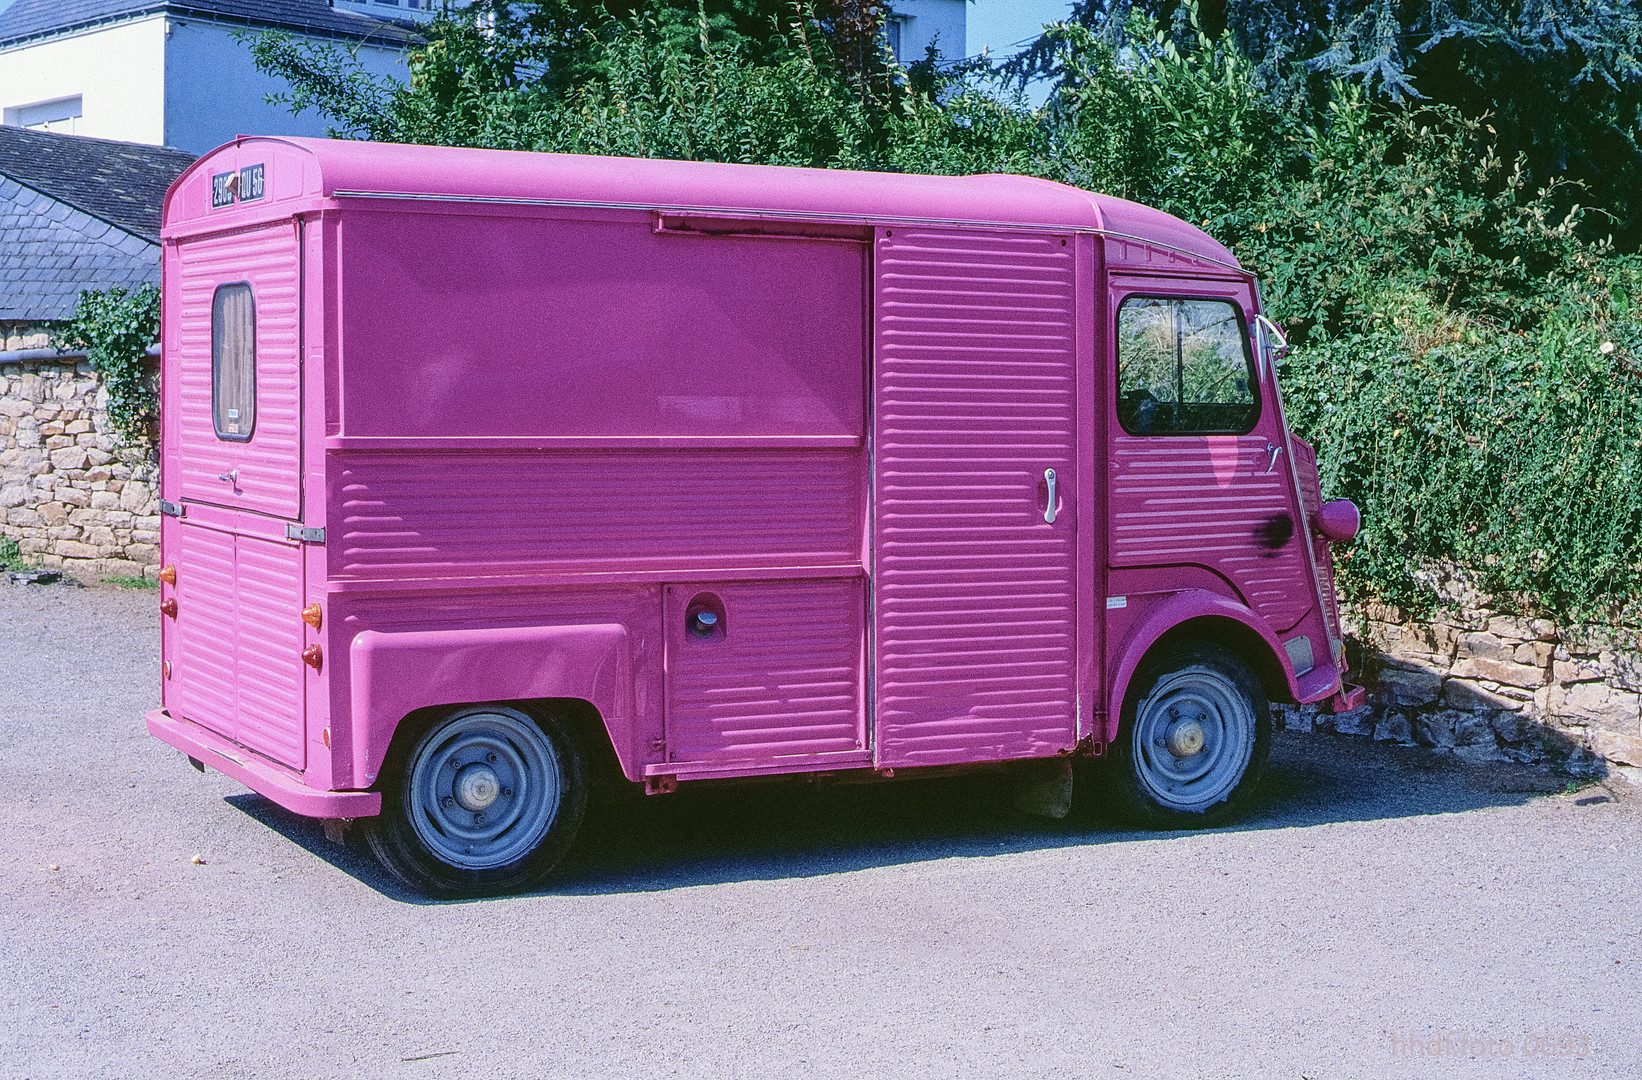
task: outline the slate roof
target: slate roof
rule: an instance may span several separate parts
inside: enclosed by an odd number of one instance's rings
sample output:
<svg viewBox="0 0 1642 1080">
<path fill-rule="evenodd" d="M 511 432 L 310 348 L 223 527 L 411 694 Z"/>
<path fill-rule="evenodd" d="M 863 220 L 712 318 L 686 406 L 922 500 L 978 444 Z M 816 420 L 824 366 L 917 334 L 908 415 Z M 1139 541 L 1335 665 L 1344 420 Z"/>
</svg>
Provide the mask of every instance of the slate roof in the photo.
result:
<svg viewBox="0 0 1642 1080">
<path fill-rule="evenodd" d="M 0 126 L 0 174 L 151 242 L 158 242 L 163 195 L 171 182 L 195 159 L 194 155 L 171 148 L 43 132 Z"/>
<path fill-rule="evenodd" d="M 0 126 L 0 320 L 35 322 L 70 318 L 81 290 L 131 287 L 159 280 L 159 217 L 165 188 L 195 159 L 192 155 L 173 149 Z"/>
<path fill-rule="evenodd" d="M 30 322 L 67 319 L 72 316 L 80 291 L 89 288 L 130 287 L 159 280 L 159 246 L 0 174 L 0 320 Z"/>
<path fill-rule="evenodd" d="M 9 0 L 0 0 L 0 47 L 104 23 L 164 12 L 178 18 L 195 18 L 290 30 L 307 34 L 400 43 L 419 40 L 411 29 L 351 11 L 333 9 L 326 0 L 183 0 L 174 3 L 163 0 Z"/>
</svg>

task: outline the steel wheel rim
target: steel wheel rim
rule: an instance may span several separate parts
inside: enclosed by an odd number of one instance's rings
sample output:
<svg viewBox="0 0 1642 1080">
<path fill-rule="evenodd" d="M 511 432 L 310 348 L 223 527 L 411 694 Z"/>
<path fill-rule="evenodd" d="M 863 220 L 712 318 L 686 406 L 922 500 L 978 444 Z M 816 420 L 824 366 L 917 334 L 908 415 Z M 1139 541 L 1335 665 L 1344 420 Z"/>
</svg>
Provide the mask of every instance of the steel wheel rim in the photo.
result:
<svg viewBox="0 0 1642 1080">
<path fill-rule="evenodd" d="M 486 870 L 512 863 L 535 848 L 557 815 L 563 787 L 558 759 L 542 730 L 522 714 L 500 710 L 484 710 L 460 715 L 444 723 L 422 742 L 410 771 L 408 797 L 409 820 L 416 835 L 434 856 L 449 865 L 464 870 Z"/>
<path fill-rule="evenodd" d="M 1225 800 L 1240 782 L 1253 755 L 1256 723 L 1252 704 L 1230 679 L 1214 669 L 1195 665 L 1166 675 L 1137 706 L 1133 734 L 1136 768 L 1139 779 L 1158 804 L 1174 810 L 1200 812 Z M 1195 742 L 1193 726 L 1200 730 L 1200 749 L 1190 752 Z"/>
</svg>

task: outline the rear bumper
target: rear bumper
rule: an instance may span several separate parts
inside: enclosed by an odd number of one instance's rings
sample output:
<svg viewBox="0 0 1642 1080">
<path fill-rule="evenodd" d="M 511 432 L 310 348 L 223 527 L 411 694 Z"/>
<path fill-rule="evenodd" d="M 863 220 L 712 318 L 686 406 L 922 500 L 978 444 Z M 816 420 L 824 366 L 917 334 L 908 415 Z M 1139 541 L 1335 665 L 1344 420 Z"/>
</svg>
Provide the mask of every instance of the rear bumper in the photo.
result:
<svg viewBox="0 0 1642 1080">
<path fill-rule="evenodd" d="M 320 791 L 305 786 L 299 777 L 271 763 L 194 723 L 173 717 L 163 709 L 146 713 L 147 728 L 152 735 L 295 813 L 315 818 L 352 818 L 376 816 L 381 813 L 381 794 L 369 791 Z"/>
</svg>

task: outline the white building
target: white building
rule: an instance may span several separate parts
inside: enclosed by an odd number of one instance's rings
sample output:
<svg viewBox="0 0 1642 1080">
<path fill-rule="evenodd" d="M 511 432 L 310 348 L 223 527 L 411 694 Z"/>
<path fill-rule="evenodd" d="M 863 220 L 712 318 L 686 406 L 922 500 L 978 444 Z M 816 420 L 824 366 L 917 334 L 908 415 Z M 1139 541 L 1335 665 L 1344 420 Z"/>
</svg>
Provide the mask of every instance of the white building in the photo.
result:
<svg viewBox="0 0 1642 1080">
<path fill-rule="evenodd" d="M 431 18 L 434 13 L 443 6 L 443 0 L 332 0 L 332 6 L 339 10 L 345 10 L 384 19 L 411 19 L 422 21 Z M 463 6 L 467 0 L 457 0 L 452 6 Z"/>
<path fill-rule="evenodd" d="M 924 60 L 929 47 L 933 46 L 945 61 L 961 60 L 968 55 L 966 37 L 968 0 L 892 0 L 886 30 L 890 50 L 904 65 Z"/>
<path fill-rule="evenodd" d="M 296 116 L 283 106 L 267 104 L 266 95 L 286 89 L 283 82 L 257 72 L 248 45 L 234 38 L 237 33 L 276 29 L 342 48 L 354 49 L 370 71 L 403 77 L 402 50 L 414 37 L 410 29 L 315 0 L 0 0 L 0 121 L 9 126 L 173 147 L 200 154 L 242 133 L 323 136 L 329 122 L 313 113 Z M 351 4 L 349 8 L 375 7 L 387 14 L 388 5 Z"/>
</svg>

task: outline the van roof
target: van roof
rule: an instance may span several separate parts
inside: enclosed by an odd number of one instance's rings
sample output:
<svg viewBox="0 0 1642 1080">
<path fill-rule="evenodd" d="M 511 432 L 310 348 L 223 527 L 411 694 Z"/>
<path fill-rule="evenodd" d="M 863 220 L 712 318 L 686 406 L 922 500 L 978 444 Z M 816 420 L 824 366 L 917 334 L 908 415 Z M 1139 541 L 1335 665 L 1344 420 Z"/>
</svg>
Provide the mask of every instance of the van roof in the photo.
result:
<svg viewBox="0 0 1642 1080">
<path fill-rule="evenodd" d="M 304 169 L 306 194 L 323 198 L 376 195 L 414 198 L 656 208 L 683 211 L 745 212 L 839 220 L 983 224 L 1093 230 L 1150 241 L 1224 265 L 1238 266 L 1235 256 L 1201 229 L 1152 207 L 1046 180 L 1003 173 L 959 177 L 479 149 L 304 138 L 244 136 L 202 157 L 167 193 L 166 232 L 180 231 L 176 196 L 193 174 L 220 170 L 225 156 L 236 160 L 259 143 L 280 144 L 311 156 L 318 170 Z"/>
</svg>

